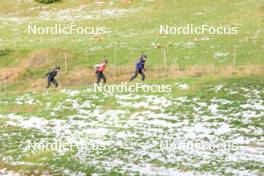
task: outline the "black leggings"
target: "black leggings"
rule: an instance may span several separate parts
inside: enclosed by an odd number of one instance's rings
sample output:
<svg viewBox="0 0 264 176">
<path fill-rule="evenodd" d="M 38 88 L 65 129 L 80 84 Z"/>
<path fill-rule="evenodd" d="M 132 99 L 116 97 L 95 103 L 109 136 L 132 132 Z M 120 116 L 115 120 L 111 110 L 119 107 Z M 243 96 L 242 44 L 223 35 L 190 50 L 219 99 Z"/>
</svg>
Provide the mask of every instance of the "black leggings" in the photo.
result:
<svg viewBox="0 0 264 176">
<path fill-rule="evenodd" d="M 54 84 L 57 88 L 58 86 L 58 82 L 53 78 L 48 78 L 48 83 L 47 88 L 49 88 L 51 84 Z"/>
<path fill-rule="evenodd" d="M 134 80 L 138 75 L 139 73 L 141 75 L 142 79 L 143 82 L 145 79 L 145 75 L 143 70 L 136 70 L 133 76 L 132 76 L 130 81 Z"/>
<path fill-rule="evenodd" d="M 96 72 L 97 78 L 97 85 L 99 83 L 101 79 L 103 79 L 103 83 L 106 83 L 106 78 L 104 74 L 103 73 L 103 72 L 98 71 Z"/>
</svg>

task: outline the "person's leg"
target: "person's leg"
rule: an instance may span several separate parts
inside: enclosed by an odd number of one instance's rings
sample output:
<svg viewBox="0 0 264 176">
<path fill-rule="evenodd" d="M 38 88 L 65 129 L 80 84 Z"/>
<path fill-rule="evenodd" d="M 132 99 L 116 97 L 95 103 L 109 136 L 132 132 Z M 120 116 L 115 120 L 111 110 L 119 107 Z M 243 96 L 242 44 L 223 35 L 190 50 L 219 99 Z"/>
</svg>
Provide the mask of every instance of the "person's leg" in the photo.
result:
<svg viewBox="0 0 264 176">
<path fill-rule="evenodd" d="M 52 80 L 48 78 L 48 83 L 47 88 L 49 88 L 51 84 Z"/>
<path fill-rule="evenodd" d="M 52 82 L 56 87 L 58 87 L 58 83 L 54 78 Z"/>
<path fill-rule="evenodd" d="M 135 72 L 131 78 L 130 81 L 132 81 L 137 77 L 138 73 L 138 71 L 135 71 Z"/>
<path fill-rule="evenodd" d="M 102 72 L 101 77 L 103 79 L 103 83 L 106 83 L 106 78 L 104 74 Z"/>
<path fill-rule="evenodd" d="M 97 78 L 97 84 L 99 84 L 101 77 L 101 72 L 96 72 Z"/>
<path fill-rule="evenodd" d="M 140 72 L 140 73 L 142 77 L 142 81 L 146 80 L 145 79 L 145 75 L 143 70 L 141 71 Z"/>
</svg>

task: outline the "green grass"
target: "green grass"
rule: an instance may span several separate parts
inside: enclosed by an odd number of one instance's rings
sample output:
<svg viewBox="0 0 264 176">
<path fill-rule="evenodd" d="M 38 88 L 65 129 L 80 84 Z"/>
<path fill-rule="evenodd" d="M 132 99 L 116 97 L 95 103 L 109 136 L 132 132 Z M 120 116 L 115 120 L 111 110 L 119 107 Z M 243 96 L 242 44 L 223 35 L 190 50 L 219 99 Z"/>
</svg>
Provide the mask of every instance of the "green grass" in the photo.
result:
<svg viewBox="0 0 264 176">
<path fill-rule="evenodd" d="M 155 43 L 167 48 L 167 64 L 170 66 L 177 65 L 182 68 L 189 65 L 232 65 L 234 50 L 234 45 L 237 45 L 236 65 L 263 65 L 263 42 L 263 34 L 260 30 L 264 27 L 263 20 L 263 3 L 260 1 L 237 0 L 227 3 L 223 0 L 218 0 L 214 2 L 209 0 L 195 1 L 177 1 L 169 0 L 165 2 L 156 1 L 150 2 L 137 1 L 127 5 L 120 3 L 97 5 L 91 1 L 86 3 L 77 1 L 75 2 L 64 1 L 46 6 L 51 14 L 57 11 L 53 9 L 61 10 L 69 8 L 73 9 L 82 6 L 86 9 L 83 14 L 88 15 L 92 10 L 113 9 L 121 9 L 126 10 L 141 9 L 135 12 L 125 14 L 120 17 L 111 17 L 104 19 L 75 20 L 71 23 L 81 26 L 103 26 L 113 32 L 103 35 L 101 41 L 96 41 L 96 36 L 90 35 L 28 35 L 26 32 L 28 24 L 36 24 L 40 26 L 52 26 L 56 24 L 69 24 L 69 22 L 52 19 L 45 21 L 37 17 L 39 10 L 31 10 L 41 5 L 34 2 L 28 3 L 22 2 L 12 6 L 12 2 L 6 2 L 0 6 L 11 13 L 15 9 L 19 9 L 18 14 L 15 18 L 26 18 L 22 23 L 5 22 L 1 24 L 0 34 L 2 42 L 1 48 L 10 52 L 0 56 L 0 65 L 2 68 L 7 67 L 15 67 L 20 66 L 22 60 L 28 59 L 32 52 L 45 49 L 58 49 L 53 51 L 46 57 L 45 50 L 40 53 L 39 57 L 47 59 L 48 64 L 37 67 L 29 67 L 16 81 L 29 79 L 34 80 L 41 77 L 48 69 L 55 65 L 59 65 L 64 66 L 64 56 L 63 51 L 69 53 L 68 63 L 69 75 L 83 68 L 88 70 L 95 64 L 99 62 L 103 55 L 108 57 L 110 62 L 110 66 L 115 66 L 115 60 L 114 49 L 116 45 L 117 59 L 117 65 L 127 67 L 133 70 L 134 64 L 142 50 L 149 56 L 147 67 L 151 69 L 163 65 L 163 49 L 159 48 L 155 48 L 150 44 Z M 184 26 L 188 24 L 193 24 L 197 26 L 205 24 L 216 26 L 231 25 L 229 26 L 238 25 L 239 29 L 238 35 L 225 36 L 221 35 L 158 35 L 159 25 Z M 215 52 L 229 53 L 227 57 L 214 58 Z M 193 42 L 197 45 L 192 48 L 186 48 L 187 42 Z M 210 37 L 209 41 L 195 41 L 202 37 Z M 124 35 L 136 34 L 130 38 Z M 22 9 L 30 13 L 23 14 Z M 197 15 L 197 13 L 204 13 L 207 15 Z M 91 48 L 99 48 L 92 52 Z M 20 84 L 25 84 L 21 81 Z"/>
<path fill-rule="evenodd" d="M 175 152 L 180 161 L 168 160 L 170 152 L 158 158 L 152 158 L 150 153 L 159 153 L 159 145 L 147 150 L 142 148 L 168 137 L 172 139 L 185 136 L 188 132 L 184 128 L 195 130 L 194 125 L 203 125 L 212 132 L 205 137 L 200 133 L 196 133 L 197 137 L 194 141 L 208 141 L 213 140 L 221 143 L 236 140 L 239 136 L 252 142 L 239 147 L 253 146 L 252 150 L 263 149 L 263 137 L 262 132 L 264 128 L 263 111 L 254 107 L 243 108 L 240 106 L 264 100 L 263 90 L 264 84 L 262 71 L 246 75 L 240 67 L 228 76 L 211 73 L 192 76 L 180 76 L 176 78 L 174 74 L 161 72 L 163 65 L 163 48 L 166 48 L 168 68 L 176 68 L 181 72 L 188 72 L 191 67 L 197 66 L 197 72 L 211 66 L 216 69 L 224 69 L 233 64 L 234 46 L 237 45 L 236 65 L 245 67 L 255 65 L 263 66 L 263 49 L 264 3 L 256 0 L 235 0 L 228 2 L 224 0 L 177 1 L 173 0 L 147 2 L 142 0 L 127 4 L 116 1 L 97 4 L 93 1 L 67 0 L 47 5 L 42 5 L 36 2 L 19 2 L 12 0 L 0 3 L 0 105 L 0 169 L 4 168 L 29 175 L 35 174 L 66 175 L 82 173 L 89 175 L 96 173 L 104 175 L 141 175 L 139 171 L 129 171 L 123 167 L 130 163 L 136 166 L 151 164 L 157 168 L 176 169 L 182 172 L 209 173 L 226 176 L 236 175 L 230 171 L 251 171 L 261 175 L 264 171 L 261 167 L 264 163 L 253 157 L 249 160 L 227 161 L 227 155 L 235 156 L 234 151 L 217 156 L 217 151 L 208 152 L 209 158 L 178 150 Z M 137 94 L 140 98 L 122 101 L 114 94 L 94 93 L 87 91 L 93 85 L 73 85 L 49 90 L 30 88 L 52 67 L 56 65 L 62 66 L 59 81 L 62 85 L 66 82 L 71 83 L 76 81 L 75 74 L 85 70 L 93 73 L 93 65 L 99 62 L 104 55 L 110 60 L 107 75 L 110 81 L 107 85 L 119 84 L 119 79 L 113 81 L 115 64 L 115 49 L 119 77 L 129 75 L 142 51 L 148 55 L 146 84 L 168 84 L 172 86 L 172 93 L 145 93 L 141 91 Z M 112 142 L 111 147 L 101 150 L 87 150 L 82 159 L 77 149 L 65 153 L 49 150 L 30 152 L 21 150 L 21 146 L 27 141 L 52 141 L 59 137 L 68 139 L 71 134 L 75 141 L 89 141 L 95 139 L 106 142 Z M 103 26 L 112 32 L 101 36 L 89 35 L 28 35 L 26 31 L 29 24 L 36 24 L 40 26 L 52 26 L 58 23 L 64 25 L 71 23 L 80 26 Z M 188 24 L 221 26 L 226 25 L 239 27 L 239 34 L 230 36 L 216 35 L 158 35 L 160 25 L 183 26 Z M 46 21 L 39 17 L 41 13 L 49 12 L 55 16 L 57 11 L 67 10 L 66 15 L 90 15 L 95 11 L 116 9 L 128 11 L 121 16 L 67 21 L 53 17 Z M 48 123 L 46 132 L 33 128 L 23 127 L 23 122 L 33 123 L 26 121 L 34 117 Z M 13 79 L 8 79 L 5 92 L 2 79 L 13 69 L 21 70 Z M 151 96 L 167 100 L 173 103 L 165 108 L 161 102 L 152 101 Z M 58 126 L 54 121 L 62 124 L 70 134 L 62 130 L 57 134 L 52 130 Z M 234 130 L 230 133 L 216 135 L 226 125 Z M 68 57 L 68 71 L 64 72 L 65 52 Z M 213 58 L 216 52 L 229 54 L 225 57 Z M 189 89 L 181 90 L 176 83 L 189 85 Z M 230 101 L 226 104 L 213 102 L 216 99 Z M 212 105 L 217 105 L 217 115 L 210 109 Z M 21 122 L 7 117 L 16 114 Z M 126 162 L 115 166 L 108 166 L 117 163 L 115 160 Z M 194 42 L 196 46 L 188 48 L 188 42 Z M 100 128 L 110 131 L 106 134 L 101 134 Z M 243 117 L 243 113 L 247 114 L 256 113 L 251 117 Z M 77 95 L 71 95 L 65 91 L 76 91 Z M 84 8 L 76 13 L 71 11 L 80 7 Z M 87 83 L 92 79 L 89 74 L 80 76 L 87 76 Z M 95 134 L 90 133 L 90 129 L 100 130 Z M 159 72 L 160 78 L 156 78 L 155 71 Z M 220 85 L 224 87 L 216 91 L 215 88 Z M 148 106 L 137 107 L 142 102 Z M 126 107 L 121 103 L 132 103 Z M 123 133 L 132 135 L 124 138 Z M 207 36 L 210 40 L 200 40 Z M 84 107 L 74 107 L 77 105 L 84 105 Z"/>
</svg>

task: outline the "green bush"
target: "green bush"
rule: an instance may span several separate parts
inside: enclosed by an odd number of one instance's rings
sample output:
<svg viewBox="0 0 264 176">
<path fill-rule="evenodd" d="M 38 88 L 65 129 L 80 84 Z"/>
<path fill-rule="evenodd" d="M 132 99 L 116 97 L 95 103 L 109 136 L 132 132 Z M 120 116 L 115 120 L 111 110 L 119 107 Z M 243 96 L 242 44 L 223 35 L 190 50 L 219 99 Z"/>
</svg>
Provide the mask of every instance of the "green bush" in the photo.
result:
<svg viewBox="0 0 264 176">
<path fill-rule="evenodd" d="M 46 4 L 53 3 L 57 1 L 61 1 L 59 0 L 36 0 L 37 2 Z"/>
<path fill-rule="evenodd" d="M 0 48 L 0 56 L 4 56 L 9 54 L 11 51 L 10 49 L 5 49 L 7 48 L 3 49 Z"/>
</svg>

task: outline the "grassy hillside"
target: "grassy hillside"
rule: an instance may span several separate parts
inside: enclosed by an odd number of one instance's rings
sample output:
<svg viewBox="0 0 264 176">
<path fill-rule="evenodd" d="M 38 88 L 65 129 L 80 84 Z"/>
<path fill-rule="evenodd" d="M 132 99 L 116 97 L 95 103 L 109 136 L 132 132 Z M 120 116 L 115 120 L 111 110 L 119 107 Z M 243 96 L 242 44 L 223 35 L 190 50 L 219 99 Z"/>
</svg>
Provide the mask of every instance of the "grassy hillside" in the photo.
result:
<svg viewBox="0 0 264 176">
<path fill-rule="evenodd" d="M 264 118 L 264 3 L 260 0 L 111 0 L 63 0 L 52 4 L 44 5 L 32 0 L 0 0 L 0 175 L 25 176 L 172 176 L 263 176 Z M 142 52 L 148 56 L 146 64 L 146 80 L 142 86 L 171 86 L 171 92 L 147 92 L 141 91 L 132 93 L 124 92 L 102 92 L 93 90 L 95 75 L 93 65 L 101 61 L 103 56 L 107 56 L 109 63 L 106 70 L 108 82 L 104 87 L 117 86 L 123 81 L 128 81 Z M 189 24 L 196 26 L 208 25 L 216 27 L 223 26 L 238 27 L 238 34 L 234 35 L 205 34 L 201 35 L 168 35 L 160 34 L 160 25 L 183 27 Z M 28 34 L 28 25 L 36 25 L 42 27 L 66 26 L 71 24 L 81 27 L 105 27 L 106 34 L 73 34 L 69 35 L 57 34 Z M 47 80 L 42 78 L 53 66 L 61 66 L 61 71 L 57 78 L 60 84 L 59 88 L 45 89 Z M 133 87 L 139 83 L 139 79 L 126 84 Z"/>
<path fill-rule="evenodd" d="M 0 42 L 0 71 L 2 79 L 7 77 L 11 87 L 19 82 L 20 88 L 30 87 L 44 84 L 40 78 L 47 70 L 55 65 L 65 66 L 65 55 L 68 63 L 67 72 L 63 72 L 61 81 L 65 84 L 89 82 L 95 81 L 92 69 L 92 65 L 99 62 L 103 56 L 108 56 L 110 63 L 108 71 L 110 81 L 127 79 L 134 68 L 134 63 L 143 50 L 149 57 L 147 65 L 149 71 L 149 75 L 153 75 L 164 67 L 164 52 L 162 48 L 166 48 L 167 66 L 171 76 L 178 71 L 183 71 L 195 66 L 202 70 L 211 70 L 206 67 L 214 67 L 214 69 L 224 66 L 233 64 L 235 46 L 237 47 L 236 56 L 236 64 L 244 68 L 248 65 L 263 65 L 263 21 L 264 17 L 263 12 L 264 5 L 262 1 L 254 0 L 238 0 L 230 1 L 222 0 L 212 1 L 208 0 L 192 1 L 177 1 L 173 0 L 161 1 L 125 1 L 76 1 L 64 0 L 55 4 L 43 5 L 33 1 L 2 1 L 0 7 L 1 11 Z M 159 35 L 159 25 L 184 26 L 188 24 L 199 26 L 206 24 L 214 26 L 238 26 L 238 35 Z M 27 26 L 34 24 L 41 26 L 48 26 L 74 24 L 80 26 L 106 27 L 107 33 L 103 35 L 36 35 L 27 33 Z M 118 71 L 115 70 L 117 64 Z"/>
</svg>

